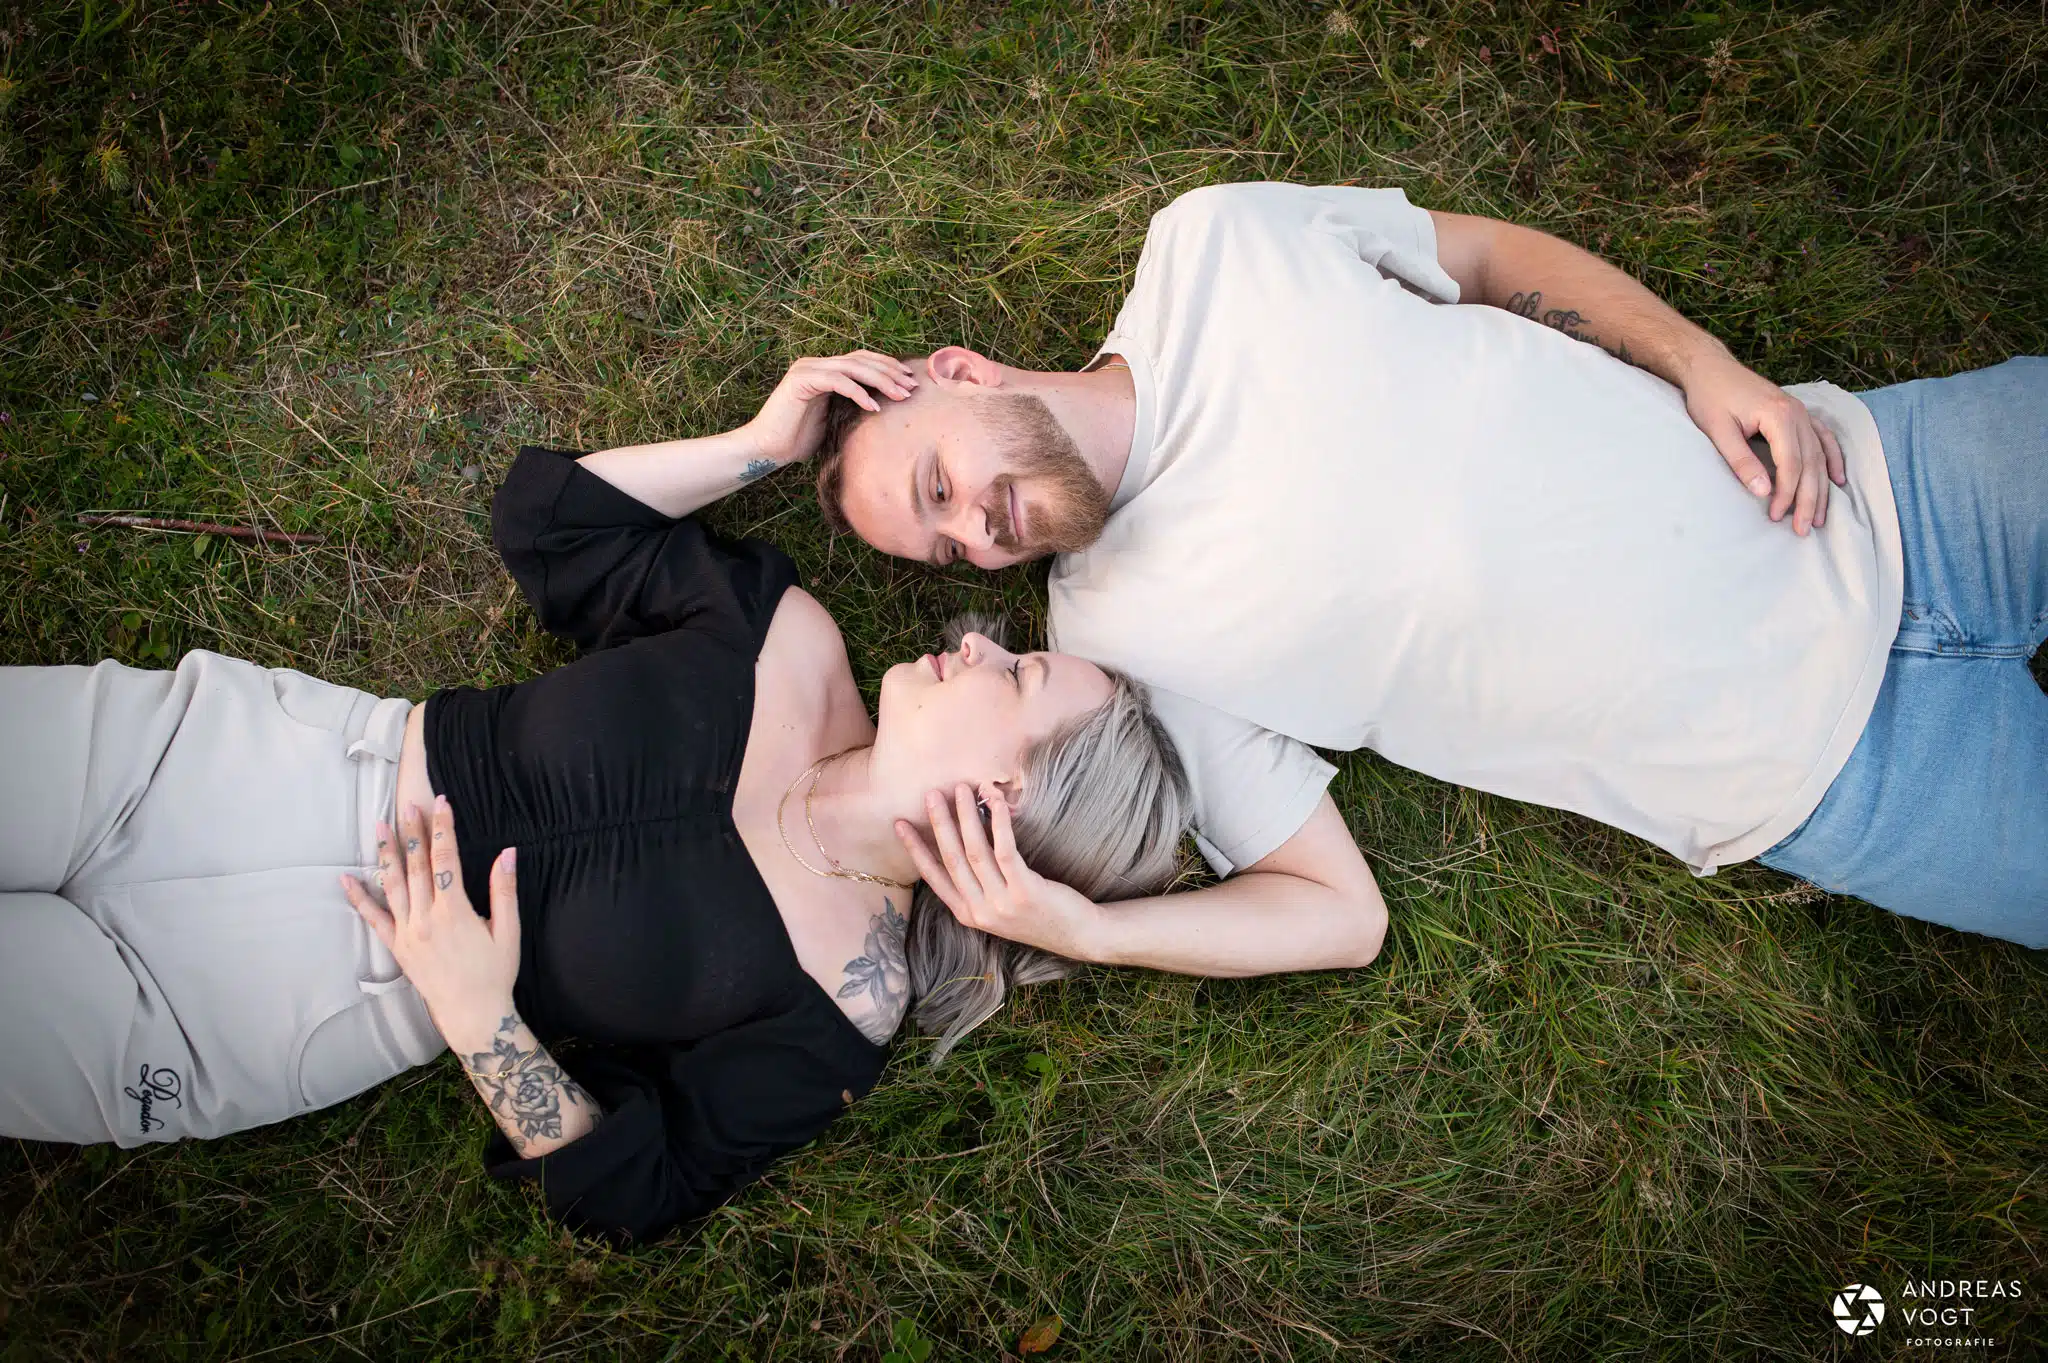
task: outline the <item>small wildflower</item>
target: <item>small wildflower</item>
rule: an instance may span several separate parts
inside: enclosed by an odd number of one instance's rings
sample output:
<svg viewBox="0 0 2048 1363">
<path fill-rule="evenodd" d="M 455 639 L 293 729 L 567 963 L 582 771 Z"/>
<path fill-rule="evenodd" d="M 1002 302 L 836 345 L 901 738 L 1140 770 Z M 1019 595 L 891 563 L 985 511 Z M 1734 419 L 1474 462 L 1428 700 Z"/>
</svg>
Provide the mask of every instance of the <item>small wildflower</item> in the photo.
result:
<svg viewBox="0 0 2048 1363">
<path fill-rule="evenodd" d="M 1732 40 L 1725 37 L 1717 42 L 1705 62 L 1705 68 L 1710 84 L 1717 84 L 1735 64 L 1732 58 Z"/>
<path fill-rule="evenodd" d="M 1421 49 L 1426 47 L 1430 41 L 1429 37 L 1425 35 L 1413 35 L 1410 40 L 1411 46 L 1417 49 Z"/>
<path fill-rule="evenodd" d="M 1041 77 L 1035 75 L 1026 83 L 1025 92 L 1028 98 L 1035 102 L 1043 100 L 1047 94 L 1047 86 Z"/>
<path fill-rule="evenodd" d="M 1326 18 L 1324 26 L 1329 34 L 1340 37 L 1352 35 L 1356 29 L 1355 21 L 1348 14 L 1341 10 L 1333 10 Z"/>
</svg>

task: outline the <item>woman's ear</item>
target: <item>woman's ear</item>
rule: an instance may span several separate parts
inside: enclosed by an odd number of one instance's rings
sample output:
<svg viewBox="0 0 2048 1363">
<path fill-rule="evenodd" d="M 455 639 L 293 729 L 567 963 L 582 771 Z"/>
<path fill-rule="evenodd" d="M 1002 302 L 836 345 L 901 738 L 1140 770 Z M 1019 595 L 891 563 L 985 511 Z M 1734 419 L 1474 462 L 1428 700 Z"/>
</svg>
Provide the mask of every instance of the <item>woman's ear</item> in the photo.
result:
<svg viewBox="0 0 2048 1363">
<path fill-rule="evenodd" d="M 1021 778 L 1011 777 L 983 783 L 977 793 L 979 801 L 983 808 L 984 819 L 988 814 L 988 805 L 991 799 L 1002 799 L 1013 818 L 1019 809 L 1022 793 Z"/>
</svg>

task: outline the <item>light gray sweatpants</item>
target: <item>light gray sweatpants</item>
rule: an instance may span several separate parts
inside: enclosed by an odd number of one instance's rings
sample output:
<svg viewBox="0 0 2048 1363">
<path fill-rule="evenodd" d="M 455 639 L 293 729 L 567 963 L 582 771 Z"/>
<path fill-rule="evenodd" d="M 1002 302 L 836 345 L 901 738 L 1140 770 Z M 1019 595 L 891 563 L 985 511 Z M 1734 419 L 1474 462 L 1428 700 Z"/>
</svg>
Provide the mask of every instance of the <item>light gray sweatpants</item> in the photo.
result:
<svg viewBox="0 0 2048 1363">
<path fill-rule="evenodd" d="M 391 816 L 407 703 L 204 652 L 189 653 L 173 672 L 136 670 L 110 661 L 91 667 L 0 668 L 0 1136 L 127 1145 L 236 1132 L 340 1101 L 439 1054 L 443 1044 L 414 989 L 340 892 L 338 874 L 374 870 L 374 821 Z"/>
</svg>

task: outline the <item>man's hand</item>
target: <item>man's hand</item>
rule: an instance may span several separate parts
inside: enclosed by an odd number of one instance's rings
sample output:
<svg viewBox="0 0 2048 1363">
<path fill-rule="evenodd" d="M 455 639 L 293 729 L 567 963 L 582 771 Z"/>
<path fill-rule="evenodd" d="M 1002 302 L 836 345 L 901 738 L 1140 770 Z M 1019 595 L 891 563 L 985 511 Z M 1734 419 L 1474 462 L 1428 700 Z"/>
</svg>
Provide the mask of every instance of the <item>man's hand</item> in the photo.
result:
<svg viewBox="0 0 2048 1363">
<path fill-rule="evenodd" d="M 872 413 L 881 409 L 873 394 L 878 392 L 900 401 L 919 385 L 913 369 L 901 361 L 872 351 L 860 350 L 837 356 L 800 358 L 791 366 L 756 415 L 737 432 L 750 446 L 753 457 L 779 467 L 810 457 L 821 439 L 829 396 L 837 392 Z"/>
<path fill-rule="evenodd" d="M 349 901 L 390 951 L 427 1006 L 443 1037 L 459 1051 L 479 1048 L 509 1012 L 519 963 L 519 924 L 513 850 L 507 847 L 493 865 L 490 878 L 490 918 L 477 916 L 462 883 L 452 812 L 444 796 L 437 798 L 430 823 L 415 805 L 405 808 L 397 834 L 381 821 L 377 826 L 379 873 L 385 903 L 381 905 L 352 875 L 340 877 Z"/>
<path fill-rule="evenodd" d="M 1692 420 L 1711 438 L 1736 478 L 1759 497 L 1770 496 L 1770 519 L 1780 521 L 1790 511 L 1797 535 L 1825 523 L 1830 484 L 1846 486 L 1845 465 L 1835 436 L 1796 400 L 1734 359 L 1723 345 L 1613 265 L 1546 233 L 1491 219 L 1432 211 L 1439 264 L 1459 286 L 1461 302 L 1497 306 L 1599 347 L 1682 388 Z M 1763 435 L 1778 477 L 1748 448 L 1748 438 Z"/>
<path fill-rule="evenodd" d="M 1717 348 L 1693 360 L 1685 371 L 1682 385 L 1689 415 L 1712 440 L 1732 472 L 1755 496 L 1770 496 L 1769 517 L 1778 522 L 1791 510 L 1796 535 L 1825 524 L 1830 485 L 1846 486 L 1845 463 L 1835 435 L 1798 400 Z M 1776 472 L 1775 483 L 1747 441 L 1760 433 L 1767 440 Z"/>
<path fill-rule="evenodd" d="M 1089 960 L 1091 928 L 1100 919 L 1101 909 L 1074 889 L 1041 876 L 1026 865 L 1016 849 L 1007 801 L 993 787 L 983 792 L 990 812 L 993 847 L 977 812 L 974 792 L 964 783 L 956 788 L 952 808 L 938 790 L 928 794 L 926 801 L 937 857 L 910 823 L 899 820 L 894 828 L 925 882 L 963 925 L 1077 960 Z"/>
</svg>

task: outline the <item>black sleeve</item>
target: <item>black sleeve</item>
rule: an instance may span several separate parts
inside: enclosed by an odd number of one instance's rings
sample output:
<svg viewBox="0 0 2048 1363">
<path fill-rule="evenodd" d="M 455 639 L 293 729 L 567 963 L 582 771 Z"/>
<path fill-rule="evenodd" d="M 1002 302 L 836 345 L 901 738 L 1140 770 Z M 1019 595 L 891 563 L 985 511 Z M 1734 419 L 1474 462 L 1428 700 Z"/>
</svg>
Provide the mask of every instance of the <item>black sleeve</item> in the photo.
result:
<svg viewBox="0 0 2048 1363">
<path fill-rule="evenodd" d="M 581 467 L 576 453 L 525 446 L 492 500 L 493 537 L 500 555 L 545 628 L 587 650 L 601 649 L 641 637 L 692 627 L 728 631 L 758 647 L 784 590 L 797 582 L 794 566 L 780 551 L 758 539 L 727 541 L 707 531 L 694 517 L 670 519 Z"/>
<path fill-rule="evenodd" d="M 716 1208 L 758 1177 L 774 1159 L 809 1142 L 874 1082 L 881 1060 L 849 1063 L 845 1047 L 799 1016 L 782 1015 L 728 1029 L 690 1047 L 595 1051 L 564 1057 L 562 1063 L 606 1112 L 594 1131 L 546 1156 L 521 1160 L 501 1132 L 494 1132 L 485 1160 L 494 1179 L 537 1181 L 550 1215 L 573 1230 L 642 1242 Z"/>
</svg>

